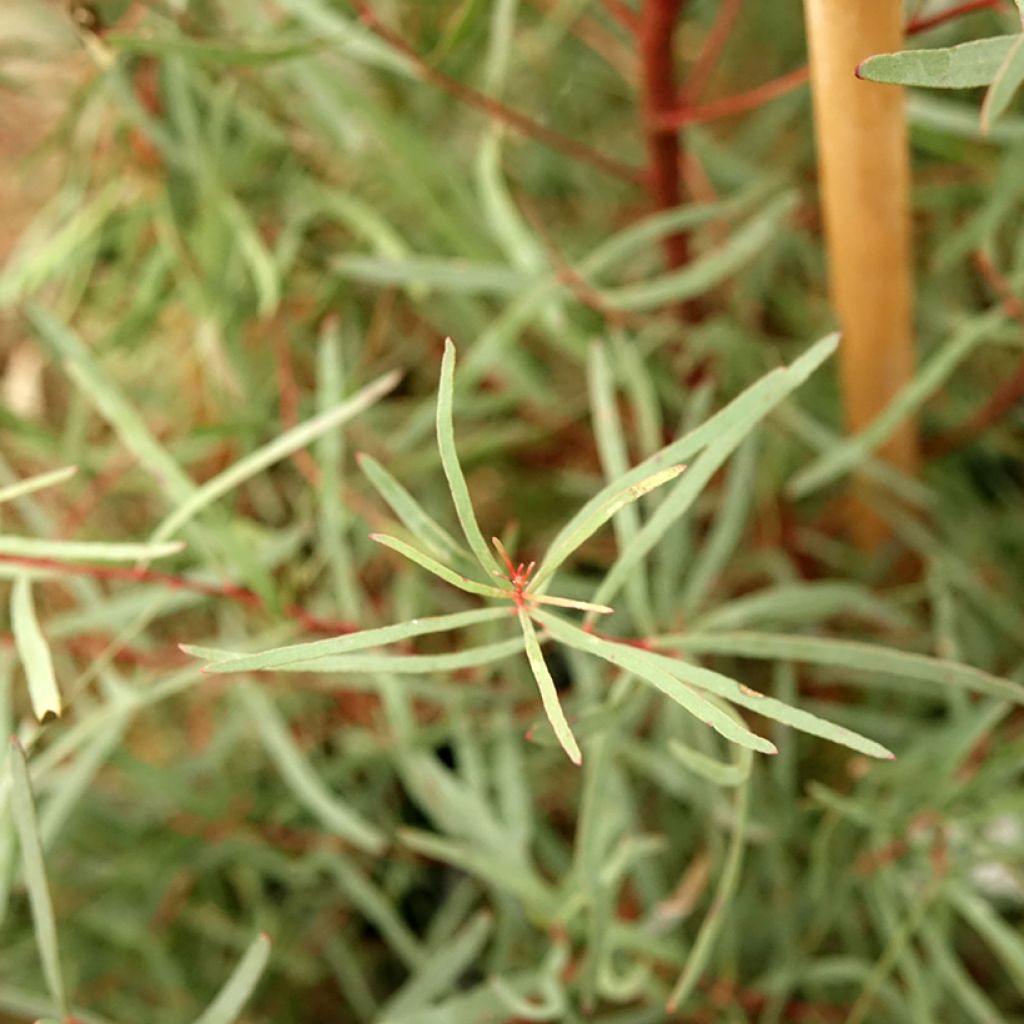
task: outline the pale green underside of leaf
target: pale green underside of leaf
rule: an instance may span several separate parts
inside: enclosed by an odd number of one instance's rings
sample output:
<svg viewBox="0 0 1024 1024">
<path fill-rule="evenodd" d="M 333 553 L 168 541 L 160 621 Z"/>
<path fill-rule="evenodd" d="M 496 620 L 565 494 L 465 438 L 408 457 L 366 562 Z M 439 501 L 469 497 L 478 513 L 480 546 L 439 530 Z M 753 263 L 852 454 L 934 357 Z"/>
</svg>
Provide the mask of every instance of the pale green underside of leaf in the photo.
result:
<svg viewBox="0 0 1024 1024">
<path fill-rule="evenodd" d="M 436 415 L 436 429 L 438 446 L 444 474 L 447 480 L 458 519 L 470 548 L 486 574 L 502 573 L 502 568 L 494 557 L 478 524 L 466 481 L 458 457 L 455 442 L 453 416 L 456 350 L 450 339 L 446 339 L 438 391 Z"/>
<path fill-rule="evenodd" d="M 392 371 L 369 384 L 343 403 L 292 428 L 259 449 L 249 454 L 195 490 L 188 498 L 163 520 L 152 535 L 153 543 L 166 540 L 203 510 L 222 496 L 268 467 L 306 446 L 327 431 L 337 428 L 372 405 L 394 388 L 401 376 L 400 371 Z"/>
<path fill-rule="evenodd" d="M 528 659 L 539 689 L 544 709 L 555 735 L 566 754 L 574 764 L 579 765 L 582 760 L 582 754 L 563 711 L 555 685 L 542 654 L 530 617 L 525 608 L 519 607 L 518 612 Z"/>
<path fill-rule="evenodd" d="M 403 674 L 429 674 L 449 672 L 491 664 L 522 652 L 523 647 L 521 638 L 517 636 L 510 639 L 463 649 L 443 654 L 358 654 L 320 657 L 310 661 L 298 661 L 287 665 L 282 670 L 292 672 L 328 673 Z"/>
<path fill-rule="evenodd" d="M 39 831 L 35 804 L 24 750 L 15 738 L 9 744 L 8 766 L 11 788 L 11 809 L 21 848 L 23 876 L 28 894 L 39 955 L 49 994 L 63 1016 L 66 1012 L 66 990 L 61 966 L 56 923 L 47 877 Z"/>
<path fill-rule="evenodd" d="M 156 543 L 113 543 L 78 541 L 61 541 L 5 535 L 0 537 L 0 555 L 63 561 L 89 561 L 112 562 L 148 560 L 171 556 L 182 551 L 186 545 L 179 541 Z"/>
<path fill-rule="evenodd" d="M 511 618 L 514 610 L 511 606 L 485 608 L 419 619 L 384 627 L 370 629 L 316 641 L 291 645 L 234 657 L 208 666 L 207 671 L 218 673 L 244 671 L 248 672 L 286 668 L 293 664 L 306 663 L 322 657 L 336 656 L 404 641 L 415 637 L 458 629 L 502 618 Z M 188 654 L 193 652 L 193 648 L 183 645 Z"/>
<path fill-rule="evenodd" d="M 371 534 L 371 539 L 397 552 L 446 582 L 464 591 L 486 597 L 510 599 L 513 594 L 510 590 L 479 583 L 447 567 L 425 553 L 398 539 L 385 534 Z"/>
<path fill-rule="evenodd" d="M 0 505 L 33 493 L 39 490 L 65 481 L 76 474 L 77 466 L 66 466 L 61 468 L 31 477 L 0 489 Z"/>
<path fill-rule="evenodd" d="M 359 453 L 356 457 L 358 466 L 401 523 L 436 556 L 443 558 L 458 554 L 468 558 L 468 554 L 456 540 L 428 514 L 416 500 L 388 471 L 384 466 L 370 455 Z"/>
<path fill-rule="evenodd" d="M 1018 37 L 1013 34 L 969 41 L 947 48 L 908 51 L 876 55 L 868 58 L 859 65 L 857 73 L 860 78 L 876 82 L 926 88 L 959 89 L 986 86 L 992 82 Z"/>
<path fill-rule="evenodd" d="M 316 773 L 292 737 L 285 721 L 269 698 L 254 686 L 244 685 L 239 688 L 241 699 L 258 730 L 263 744 L 285 783 L 298 801 L 328 830 L 368 853 L 380 854 L 386 846 L 385 837 L 377 828 L 362 818 L 329 789 Z"/>
<path fill-rule="evenodd" d="M 709 726 L 731 742 L 750 749 L 769 754 L 778 753 L 773 743 L 753 733 L 734 716 L 717 707 L 679 678 L 679 674 L 671 672 L 650 659 L 643 660 L 638 656 L 644 652 L 632 646 L 603 639 L 576 627 L 549 613 L 535 612 L 534 616 L 550 633 L 553 639 L 602 659 L 636 674 L 676 702 L 692 715 Z"/>
<path fill-rule="evenodd" d="M 51 717 L 59 717 L 62 710 L 62 700 L 56 680 L 50 649 L 40 628 L 35 612 L 30 579 L 23 574 L 14 581 L 11 597 L 11 622 L 16 648 L 24 669 L 33 711 L 40 723 Z"/>
<path fill-rule="evenodd" d="M 267 966 L 271 949 L 271 943 L 268 935 L 260 933 L 253 941 L 220 991 L 208 1007 L 193 1024 L 235 1024 Z"/>
<path fill-rule="evenodd" d="M 690 458 L 716 438 L 738 425 L 761 418 L 787 394 L 806 380 L 835 350 L 839 342 L 839 334 L 833 334 L 820 339 L 789 366 L 771 371 L 749 387 L 721 410 L 701 425 L 644 460 L 623 476 L 607 484 L 585 503 L 558 532 L 548 551 L 564 548 L 568 539 L 580 531 L 582 525 L 590 520 L 598 509 L 610 502 L 626 487 L 644 480 L 661 470 Z"/>
<path fill-rule="evenodd" d="M 981 111 L 981 125 L 984 133 L 988 134 L 992 125 L 1006 110 L 1024 80 L 1024 32 L 1016 37 L 1016 42 L 1011 48 L 986 94 Z"/>
<path fill-rule="evenodd" d="M 711 634 L 685 634 L 660 638 L 658 643 L 688 651 L 764 659 L 784 659 L 890 675 L 932 683 L 939 687 L 951 686 L 1024 705 L 1024 685 L 992 675 L 979 669 L 951 661 L 860 642 L 813 637 L 783 635 L 750 631 Z"/>
</svg>

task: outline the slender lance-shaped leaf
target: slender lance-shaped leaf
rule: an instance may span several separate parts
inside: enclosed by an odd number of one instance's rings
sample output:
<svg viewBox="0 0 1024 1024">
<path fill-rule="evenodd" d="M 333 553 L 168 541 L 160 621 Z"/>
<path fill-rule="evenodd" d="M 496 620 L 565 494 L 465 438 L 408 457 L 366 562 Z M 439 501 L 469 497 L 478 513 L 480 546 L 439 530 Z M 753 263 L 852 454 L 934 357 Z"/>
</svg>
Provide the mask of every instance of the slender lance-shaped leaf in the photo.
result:
<svg viewBox="0 0 1024 1024">
<path fill-rule="evenodd" d="M 154 542 L 167 539 L 204 509 L 223 495 L 266 468 L 304 447 L 325 432 L 341 425 L 369 407 L 394 388 L 401 376 L 400 371 L 392 371 L 372 382 L 343 403 L 292 428 L 266 445 L 244 457 L 197 489 L 157 527 L 152 538 Z"/>
<path fill-rule="evenodd" d="M 957 687 L 1024 705 L 1024 685 L 992 675 L 979 669 L 951 661 L 861 642 L 812 637 L 783 635 L 750 631 L 738 631 L 709 634 L 683 634 L 658 638 L 658 644 L 690 651 L 769 660 L 784 659 L 874 673 L 883 673 L 945 686 Z"/>
<path fill-rule="evenodd" d="M 761 418 L 791 392 L 799 386 L 834 353 L 839 342 L 839 335 L 834 333 L 819 340 L 789 366 L 772 371 L 758 380 L 707 421 L 641 462 L 622 477 L 609 483 L 583 505 L 560 530 L 552 542 L 549 551 L 562 547 L 568 537 L 575 535 L 583 524 L 625 487 L 644 480 L 661 469 L 689 458 L 727 431 L 751 418 Z"/>
<path fill-rule="evenodd" d="M 444 558 L 455 555 L 470 557 L 458 542 L 428 514 L 410 493 L 378 461 L 368 454 L 360 452 L 355 456 L 359 467 L 381 497 L 411 534 L 429 548 L 432 554 Z"/>
<path fill-rule="evenodd" d="M 600 299 L 611 308 L 623 311 L 643 310 L 685 300 L 704 293 L 747 263 L 778 236 L 781 221 L 796 207 L 797 197 L 789 193 L 779 197 L 732 234 L 728 241 L 678 270 L 651 280 L 612 289 L 599 290 Z"/>
<path fill-rule="evenodd" d="M 993 81 L 1018 38 L 1014 35 L 1005 35 L 966 42 L 949 48 L 919 50 L 875 55 L 864 60 L 857 68 L 858 78 L 877 82 L 927 88 L 958 89 L 986 86 Z"/>
<path fill-rule="evenodd" d="M 25 753 L 17 739 L 12 737 L 8 761 L 11 778 L 11 807 L 22 853 L 22 865 L 33 921 L 37 945 L 48 990 L 62 1017 L 67 1013 L 66 993 L 60 960 L 55 917 L 47 879 L 32 790 Z"/>
<path fill-rule="evenodd" d="M 222 988 L 208 1007 L 196 1020 L 194 1024 L 235 1024 L 245 1004 L 249 999 L 265 969 L 270 955 L 271 941 L 268 935 L 261 933 L 255 938 Z"/>
<path fill-rule="evenodd" d="M 719 708 L 663 667 L 650 660 L 641 661 L 635 655 L 644 653 L 629 645 L 608 641 L 580 629 L 549 613 L 535 612 L 534 616 L 549 632 L 554 639 L 635 673 L 731 742 L 748 749 L 770 754 L 778 753 L 774 744 L 752 732 L 733 715 Z"/>
<path fill-rule="evenodd" d="M 0 537 L 0 555 L 63 561 L 89 561 L 112 562 L 148 560 L 174 555 L 184 550 L 185 544 L 179 541 L 156 543 L 113 543 L 78 541 L 58 541 L 35 538 L 5 535 Z"/>
<path fill-rule="evenodd" d="M 12 588 L 11 601 L 11 621 L 16 647 L 25 672 L 33 711 L 39 721 L 43 722 L 59 717 L 62 711 L 62 699 L 56 680 L 50 650 L 41 630 L 35 613 L 30 581 L 27 575 L 19 575 Z"/>
<path fill-rule="evenodd" d="M 1000 306 L 983 316 L 970 320 L 931 357 L 916 376 L 898 393 L 884 410 L 861 432 L 834 445 L 796 475 L 787 486 L 793 497 L 803 497 L 856 467 L 869 456 L 872 450 L 890 437 L 900 424 L 938 390 L 959 364 L 980 344 L 987 340 L 993 330 L 1005 319 L 1005 313 Z"/>
<path fill-rule="evenodd" d="M 842 745 L 873 757 L 893 760 L 894 755 L 880 744 L 846 728 L 829 722 L 803 710 L 742 685 L 729 677 L 686 661 L 621 643 L 604 641 L 617 649 L 618 664 L 645 679 L 650 672 L 657 670 L 753 711 L 764 717 Z M 545 622 L 552 636 L 561 640 L 555 629 L 575 628 L 557 619 L 554 624 Z M 576 630 L 583 637 L 591 638 L 591 634 Z"/>
<path fill-rule="evenodd" d="M 450 569 L 423 552 L 400 540 L 385 534 L 370 534 L 370 539 L 392 549 L 450 584 L 464 591 L 482 596 L 507 599 L 511 597 L 511 591 L 479 583 Z"/>
<path fill-rule="evenodd" d="M 518 610 L 519 620 L 522 628 L 527 656 L 537 682 L 544 708 L 553 730 L 560 744 L 572 762 L 577 765 L 581 764 L 582 754 L 562 709 L 554 682 L 544 660 L 530 616 L 524 607 L 520 606 Z"/>
<path fill-rule="evenodd" d="M 266 695 L 256 688 L 247 685 L 240 688 L 241 697 L 259 732 L 264 745 L 286 784 L 299 802 L 329 830 L 366 852 L 376 854 L 384 849 L 386 841 L 382 833 L 345 804 L 329 790 L 310 765 L 292 738 L 283 719 Z"/>
<path fill-rule="evenodd" d="M 560 534 L 546 554 L 529 588 L 530 591 L 537 590 L 549 579 L 572 553 L 620 510 L 648 493 L 678 477 L 687 467 L 683 465 L 675 465 L 661 470 L 646 478 L 630 484 L 611 494 L 600 504 L 591 510 L 590 514 L 577 522 L 573 531 L 564 535 Z"/>
<path fill-rule="evenodd" d="M 501 567 L 492 553 L 477 522 L 466 481 L 458 457 L 455 443 L 453 417 L 454 391 L 454 376 L 456 356 L 455 347 L 450 338 L 445 341 L 439 386 L 436 417 L 437 439 L 443 470 L 450 489 L 457 516 L 469 546 L 487 575 L 502 575 Z"/>
<path fill-rule="evenodd" d="M 1024 31 L 1016 36 L 1016 42 L 1007 54 L 986 94 L 981 110 L 981 125 L 983 133 L 987 135 L 992 125 L 1005 111 L 1024 80 Z"/>
<path fill-rule="evenodd" d="M 292 672 L 373 674 L 381 673 L 404 674 L 436 674 L 487 665 L 511 656 L 522 651 L 522 639 L 518 636 L 507 640 L 466 648 L 444 654 L 357 654 L 323 657 L 308 661 L 300 661 L 286 665 L 286 670 Z"/>
<path fill-rule="evenodd" d="M 65 481 L 77 473 L 77 467 L 72 465 L 64 467 L 28 478 L 19 482 L 0 489 L 0 505 Z"/>
<path fill-rule="evenodd" d="M 300 662 L 308 662 L 326 656 L 339 655 L 400 642 L 414 637 L 454 630 L 511 616 L 512 608 L 499 606 L 413 620 L 399 624 L 366 630 L 321 640 L 297 644 L 239 656 L 207 666 L 207 671 L 216 673 L 278 669 Z M 181 645 L 185 653 L 193 653 L 193 648 L 188 645 Z"/>
</svg>

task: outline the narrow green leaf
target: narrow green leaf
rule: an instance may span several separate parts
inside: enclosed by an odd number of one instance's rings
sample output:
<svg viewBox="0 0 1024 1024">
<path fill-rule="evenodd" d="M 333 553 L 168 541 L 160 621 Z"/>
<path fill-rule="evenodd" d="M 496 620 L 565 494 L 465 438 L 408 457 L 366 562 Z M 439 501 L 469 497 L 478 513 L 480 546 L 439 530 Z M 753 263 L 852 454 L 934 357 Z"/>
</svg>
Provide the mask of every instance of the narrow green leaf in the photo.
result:
<svg viewBox="0 0 1024 1024">
<path fill-rule="evenodd" d="M 373 456 L 360 452 L 356 456 L 358 466 L 388 506 L 406 528 L 437 557 L 448 558 L 455 555 L 469 557 L 460 544 L 428 514 L 410 493 Z"/>
<path fill-rule="evenodd" d="M 464 591 L 486 597 L 510 599 L 513 593 L 509 590 L 479 583 L 451 569 L 410 545 L 396 538 L 383 534 L 376 533 L 370 535 L 370 539 L 392 549 L 452 585 Z"/>
<path fill-rule="evenodd" d="M 456 356 L 455 347 L 450 338 L 446 339 L 438 393 L 436 419 L 437 440 L 444 474 L 448 482 L 457 516 L 468 544 L 488 577 L 496 574 L 503 577 L 502 568 L 495 559 L 478 525 L 469 492 L 456 450 L 453 421 L 454 379 Z"/>
<path fill-rule="evenodd" d="M 784 659 L 874 673 L 883 673 L 944 686 L 954 686 L 1024 705 L 1024 685 L 994 676 L 979 669 L 946 660 L 861 642 L 755 632 L 751 631 L 708 634 L 683 634 L 658 638 L 658 644 L 695 652 L 771 660 Z"/>
<path fill-rule="evenodd" d="M 33 711 L 38 721 L 45 723 L 52 718 L 59 718 L 62 711 L 62 701 L 55 675 L 49 647 L 39 625 L 34 608 L 30 578 L 20 574 L 13 584 L 11 598 L 11 624 L 17 651 L 25 672 Z"/>
<path fill-rule="evenodd" d="M 969 41 L 949 48 L 919 50 L 875 55 L 864 60 L 857 68 L 857 77 L 876 82 L 928 88 L 953 89 L 971 88 L 988 85 L 993 81 L 1011 49 L 1016 45 L 1017 36 L 1007 35 Z"/>
<path fill-rule="evenodd" d="M 701 548 L 686 579 L 682 599 L 683 611 L 688 621 L 702 604 L 723 570 L 741 538 L 750 508 L 755 498 L 755 483 L 757 464 L 757 435 L 748 438 L 740 447 L 735 461 L 730 470 L 722 498 L 717 505 L 710 533 Z"/>
<path fill-rule="evenodd" d="M 564 535 L 560 534 L 546 554 L 528 590 L 540 592 L 542 586 L 571 554 L 621 509 L 679 476 L 687 467 L 683 465 L 675 465 L 659 471 L 646 478 L 627 485 L 609 496 L 584 518 L 577 521 L 573 531 Z"/>
<path fill-rule="evenodd" d="M 563 749 L 574 764 L 579 765 L 582 760 L 582 754 L 563 711 L 554 682 L 545 662 L 529 615 L 524 607 L 520 605 L 518 612 L 528 659 L 539 689 L 543 706 L 554 733 Z M 543 620 L 546 616 L 537 615 Z"/>
<path fill-rule="evenodd" d="M 1024 33 L 1016 35 L 1016 41 L 1007 54 L 986 94 L 981 110 L 981 125 L 983 133 L 988 134 L 992 125 L 1005 111 L 1024 80 Z"/>
<path fill-rule="evenodd" d="M 155 56 L 178 55 L 194 61 L 221 67 L 258 67 L 309 55 L 327 45 L 321 40 L 299 40 L 294 43 L 281 43 L 259 39 L 235 40 L 228 43 L 196 38 L 184 35 L 138 36 L 115 33 L 104 33 L 104 42 L 114 50 L 128 53 Z"/>
<path fill-rule="evenodd" d="M 769 203 L 764 210 L 732 233 L 726 242 L 716 246 L 681 269 L 640 283 L 599 290 L 601 301 L 611 308 L 621 311 L 642 311 L 689 299 L 704 293 L 741 268 L 778 236 L 781 222 L 797 205 L 797 195 L 789 193 Z"/>
<path fill-rule="evenodd" d="M 79 336 L 41 307 L 29 305 L 26 310 L 28 318 L 39 335 L 81 391 L 111 426 L 126 449 L 133 454 L 169 497 L 176 501 L 184 501 L 195 489 L 194 483 L 155 438 L 140 415 L 97 363 L 94 355 Z"/>
<path fill-rule="evenodd" d="M 261 690 L 249 685 L 241 685 L 239 692 L 244 705 L 257 727 L 263 744 L 286 784 L 297 800 L 326 828 L 367 853 L 380 854 L 387 845 L 384 835 L 330 791 L 315 772 L 294 741 L 283 718 L 268 698 Z"/>
<path fill-rule="evenodd" d="M 200 512 L 223 495 L 269 466 L 287 457 L 324 433 L 345 423 L 372 405 L 394 388 L 401 376 L 400 371 L 391 371 L 369 384 L 343 403 L 292 428 L 266 445 L 244 457 L 197 489 L 157 527 L 152 536 L 154 542 L 165 540 L 194 518 Z"/>
<path fill-rule="evenodd" d="M 290 672 L 375 674 L 390 673 L 398 675 L 419 674 L 437 674 L 488 665 L 522 652 L 522 640 L 517 636 L 507 640 L 461 649 L 447 654 L 355 654 L 321 657 L 312 660 L 290 663 L 283 669 Z"/>
<path fill-rule="evenodd" d="M 12 738 L 8 761 L 11 780 L 11 809 L 22 853 L 22 865 L 33 921 L 37 946 L 48 990 L 62 1017 L 67 1013 L 66 993 L 60 960 L 56 923 L 47 877 L 37 822 L 35 806 L 25 752 L 16 738 Z"/>
<path fill-rule="evenodd" d="M 244 1006 L 251 996 L 267 965 L 271 949 L 271 941 L 268 935 L 261 933 L 255 938 L 222 988 L 207 1009 L 196 1019 L 195 1024 L 234 1024 L 238 1020 Z"/>
<path fill-rule="evenodd" d="M 447 992 L 479 956 L 492 930 L 493 918 L 488 910 L 478 912 L 461 930 L 440 948 L 430 953 L 423 963 L 381 1009 L 378 1018 L 381 1024 L 400 1019 L 409 1013 L 427 1006 L 438 996 Z"/>
<path fill-rule="evenodd" d="M 560 530 L 552 542 L 549 552 L 564 546 L 567 538 L 576 534 L 584 523 L 626 486 L 640 482 L 668 465 L 688 459 L 733 427 L 750 419 L 761 419 L 788 394 L 799 386 L 834 353 L 839 342 L 839 334 L 831 334 L 819 340 L 789 366 L 771 371 L 745 390 L 730 403 L 704 423 L 641 462 L 622 477 L 609 483 L 583 505 Z"/>
<path fill-rule="evenodd" d="M 746 839 L 746 831 L 749 812 L 751 786 L 749 779 L 739 785 L 735 798 L 733 824 L 724 863 L 720 872 L 712 901 L 688 953 L 685 965 L 668 998 L 666 1008 L 671 1015 L 689 996 L 704 973 L 716 939 L 726 921 L 732 917 L 730 903 L 739 882 Z M 749 774 L 751 754 L 741 751 L 746 760 L 745 766 Z"/>
<path fill-rule="evenodd" d="M 697 751 L 677 740 L 670 739 L 668 745 L 670 754 L 692 772 L 713 783 L 725 787 L 734 787 L 740 785 L 748 778 L 751 766 L 749 760 L 745 763 L 741 760 L 734 762 L 723 762 Z"/>
<path fill-rule="evenodd" d="M 511 616 L 513 608 L 498 606 L 418 619 L 389 626 L 370 629 L 321 640 L 296 644 L 238 656 L 206 666 L 208 671 L 216 673 L 261 671 L 282 668 L 300 662 L 307 663 L 322 657 L 339 655 L 400 642 L 415 637 L 458 629 Z M 195 649 L 186 644 L 181 647 L 188 653 L 192 654 Z"/>
<path fill-rule="evenodd" d="M 58 541 L 6 535 L 0 537 L 0 555 L 64 561 L 90 561 L 111 562 L 148 560 L 171 556 L 184 550 L 185 544 L 179 541 L 156 543 L 116 543 L 73 541 Z"/>
<path fill-rule="evenodd" d="M 804 497 L 842 475 L 854 469 L 879 445 L 885 442 L 906 418 L 914 413 L 949 377 L 960 363 L 980 344 L 989 338 L 993 330 L 1005 320 L 1006 313 L 997 307 L 986 315 L 969 320 L 946 344 L 933 355 L 908 384 L 904 386 L 888 405 L 863 431 L 829 448 L 824 454 L 794 476 L 786 488 L 794 498 Z"/>
<path fill-rule="evenodd" d="M 606 479 L 616 480 L 629 471 L 629 456 L 624 429 L 617 405 L 614 383 L 606 352 L 602 344 L 594 343 L 590 348 L 587 365 L 591 414 L 599 456 Z M 641 565 L 627 583 L 627 595 L 632 613 L 640 629 L 645 633 L 654 632 L 654 621 L 645 566 Z M 628 503 L 611 519 L 619 551 L 633 540 L 639 531 L 641 522 L 638 503 Z"/>
<path fill-rule="evenodd" d="M 895 756 L 880 744 L 844 727 L 836 725 L 799 708 L 782 702 L 748 687 L 724 675 L 679 659 L 622 644 L 614 644 L 623 649 L 618 655 L 623 665 L 638 675 L 656 669 L 716 695 L 767 718 L 828 740 L 873 757 L 891 759 Z M 680 637 L 659 637 L 656 643 L 666 646 L 687 646 Z"/>
<path fill-rule="evenodd" d="M 77 471 L 77 466 L 68 466 L 34 476 L 0 489 L 0 505 L 25 496 L 41 489 L 61 483 L 74 476 Z"/>
<path fill-rule="evenodd" d="M 642 678 L 731 742 L 748 749 L 775 755 L 778 749 L 768 740 L 750 731 L 736 716 L 718 708 L 684 681 L 680 672 L 670 671 L 653 659 L 642 657 L 646 652 L 623 643 L 617 643 L 603 639 L 576 627 L 549 613 L 535 612 L 534 617 L 546 628 L 553 638 L 567 645 L 601 658 Z"/>
</svg>

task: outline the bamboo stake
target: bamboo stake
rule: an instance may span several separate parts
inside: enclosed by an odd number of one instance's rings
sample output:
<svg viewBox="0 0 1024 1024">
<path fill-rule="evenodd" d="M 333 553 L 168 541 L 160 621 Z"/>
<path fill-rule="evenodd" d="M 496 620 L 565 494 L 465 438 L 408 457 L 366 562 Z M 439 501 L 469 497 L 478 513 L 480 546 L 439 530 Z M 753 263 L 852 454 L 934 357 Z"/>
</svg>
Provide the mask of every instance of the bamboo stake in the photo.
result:
<svg viewBox="0 0 1024 1024">
<path fill-rule="evenodd" d="M 871 54 L 902 49 L 902 0 L 805 0 L 821 195 L 829 263 L 830 292 L 843 335 L 840 351 L 840 367 L 846 426 L 852 433 L 863 429 L 913 376 L 912 293 L 910 257 L 909 159 L 902 89 L 861 81 L 854 76 L 858 63 Z M 867 506 L 868 483 L 858 478 L 850 504 L 851 528 L 855 540 L 866 549 L 876 547 L 888 537 L 887 525 Z M 880 451 L 880 456 L 904 472 L 914 473 L 918 462 L 916 424 L 907 421 Z"/>
</svg>

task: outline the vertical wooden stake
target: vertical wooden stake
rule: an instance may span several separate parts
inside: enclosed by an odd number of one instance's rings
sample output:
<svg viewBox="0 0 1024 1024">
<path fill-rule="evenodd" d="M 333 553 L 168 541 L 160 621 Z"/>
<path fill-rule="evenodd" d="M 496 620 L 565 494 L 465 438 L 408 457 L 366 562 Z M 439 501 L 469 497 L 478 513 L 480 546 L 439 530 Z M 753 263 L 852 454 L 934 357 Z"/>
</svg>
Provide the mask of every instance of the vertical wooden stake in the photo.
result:
<svg viewBox="0 0 1024 1024">
<path fill-rule="evenodd" d="M 828 254 L 831 297 L 841 325 L 840 369 L 846 424 L 851 433 L 863 429 L 913 375 L 912 296 L 910 255 L 909 158 L 902 89 L 858 80 L 854 74 L 858 63 L 869 55 L 902 49 L 904 4 L 899 0 L 805 0 L 820 186 Z M 867 483 L 858 479 L 850 505 L 852 534 L 862 547 L 874 548 L 888 536 L 886 525 L 865 503 Z M 880 451 L 881 456 L 903 472 L 915 472 L 918 460 L 916 424 L 907 422 Z"/>
</svg>

